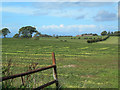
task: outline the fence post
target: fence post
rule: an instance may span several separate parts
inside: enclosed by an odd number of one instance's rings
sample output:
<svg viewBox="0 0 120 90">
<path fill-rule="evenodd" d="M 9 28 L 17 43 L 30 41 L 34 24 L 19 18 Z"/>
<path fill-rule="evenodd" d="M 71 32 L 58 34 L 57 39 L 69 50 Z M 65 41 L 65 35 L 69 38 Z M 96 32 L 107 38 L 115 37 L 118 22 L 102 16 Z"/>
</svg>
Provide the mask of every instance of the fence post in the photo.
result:
<svg viewBox="0 0 120 90">
<path fill-rule="evenodd" d="M 58 90 L 59 85 L 58 82 L 57 71 L 57 67 L 55 66 L 53 69 L 53 76 L 56 81 L 56 87 Z M 53 63 L 51 64 L 56 65 L 56 63 L 55 54 L 56 53 L 52 52 L 52 61 Z"/>
</svg>

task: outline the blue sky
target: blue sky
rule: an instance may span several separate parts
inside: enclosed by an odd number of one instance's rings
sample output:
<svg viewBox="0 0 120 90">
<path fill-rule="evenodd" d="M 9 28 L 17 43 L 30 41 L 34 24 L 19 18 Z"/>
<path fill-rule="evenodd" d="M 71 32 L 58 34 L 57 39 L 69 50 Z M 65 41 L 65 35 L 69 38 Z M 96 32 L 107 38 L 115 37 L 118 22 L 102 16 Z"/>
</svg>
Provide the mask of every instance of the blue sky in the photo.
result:
<svg viewBox="0 0 120 90">
<path fill-rule="evenodd" d="M 85 33 L 95 33 L 100 34 L 103 30 L 110 31 L 114 31 L 118 30 L 118 7 L 118 3 L 116 2 L 73 2 L 3 2 L 0 11 L 2 14 L 2 26 L 0 29 L 7 27 L 11 32 L 12 33 L 8 35 L 9 37 L 14 35 L 14 34 L 18 33 L 19 29 L 24 26 L 35 26 L 37 30 L 43 34 L 47 34 L 51 35 L 55 34 L 56 35 L 79 35 Z"/>
</svg>

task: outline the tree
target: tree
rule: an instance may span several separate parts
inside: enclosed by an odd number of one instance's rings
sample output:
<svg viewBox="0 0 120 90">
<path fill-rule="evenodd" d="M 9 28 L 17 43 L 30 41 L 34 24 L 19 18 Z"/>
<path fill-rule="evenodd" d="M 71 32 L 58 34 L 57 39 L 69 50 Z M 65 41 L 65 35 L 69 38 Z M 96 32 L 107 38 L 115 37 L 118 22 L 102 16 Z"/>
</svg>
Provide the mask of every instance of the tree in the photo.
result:
<svg viewBox="0 0 120 90">
<path fill-rule="evenodd" d="M 112 35 L 115 33 L 111 32 L 111 36 Z"/>
<path fill-rule="evenodd" d="M 41 35 L 41 33 L 40 32 L 36 32 L 36 34 L 32 37 L 36 37 Z"/>
<path fill-rule="evenodd" d="M 110 35 L 111 34 L 109 30 L 108 35 Z"/>
<path fill-rule="evenodd" d="M 115 31 L 114 34 L 116 36 L 120 36 L 120 31 Z"/>
<path fill-rule="evenodd" d="M 107 31 L 103 31 L 101 34 L 102 36 L 107 35 Z"/>
<path fill-rule="evenodd" d="M 19 34 L 16 34 L 12 37 L 15 38 L 19 38 Z"/>
<path fill-rule="evenodd" d="M 55 34 L 53 34 L 53 37 L 55 37 Z"/>
<path fill-rule="evenodd" d="M 93 34 L 93 36 L 99 36 L 97 34 Z"/>
<path fill-rule="evenodd" d="M 57 34 L 55 38 L 58 39 L 59 37 Z"/>
<path fill-rule="evenodd" d="M 30 26 L 25 26 L 27 27 L 23 27 L 19 29 L 19 35 L 24 38 L 31 38 L 33 33 L 38 31 L 35 29 L 37 28 Z"/>
<path fill-rule="evenodd" d="M 8 28 L 2 28 L 4 29 L 0 30 L 0 32 L 4 37 L 5 38 L 7 37 L 5 36 L 9 33 L 11 33 Z"/>
</svg>

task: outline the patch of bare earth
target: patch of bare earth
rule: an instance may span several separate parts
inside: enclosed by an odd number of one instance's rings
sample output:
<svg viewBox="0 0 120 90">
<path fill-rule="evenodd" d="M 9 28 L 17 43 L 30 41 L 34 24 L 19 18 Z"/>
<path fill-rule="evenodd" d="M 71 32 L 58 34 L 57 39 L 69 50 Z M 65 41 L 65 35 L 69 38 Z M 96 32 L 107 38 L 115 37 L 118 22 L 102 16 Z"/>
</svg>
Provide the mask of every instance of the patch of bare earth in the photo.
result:
<svg viewBox="0 0 120 90">
<path fill-rule="evenodd" d="M 61 67 L 66 67 L 64 68 L 69 67 L 78 67 L 78 65 L 74 65 L 73 64 L 69 65 L 65 65 Z"/>
</svg>

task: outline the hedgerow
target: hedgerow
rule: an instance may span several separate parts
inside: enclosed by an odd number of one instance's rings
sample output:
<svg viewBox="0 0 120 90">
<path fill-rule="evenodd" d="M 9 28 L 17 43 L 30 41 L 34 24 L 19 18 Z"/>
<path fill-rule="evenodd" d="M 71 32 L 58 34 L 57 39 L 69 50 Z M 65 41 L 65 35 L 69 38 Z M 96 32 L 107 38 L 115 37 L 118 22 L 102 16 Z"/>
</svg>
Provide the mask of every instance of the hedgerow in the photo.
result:
<svg viewBox="0 0 120 90">
<path fill-rule="evenodd" d="M 96 38 L 90 40 L 90 39 L 86 41 L 89 43 L 91 43 L 103 41 L 107 40 L 110 36 L 108 36 L 104 38 L 103 39 L 101 38 L 94 39 Z"/>
</svg>

